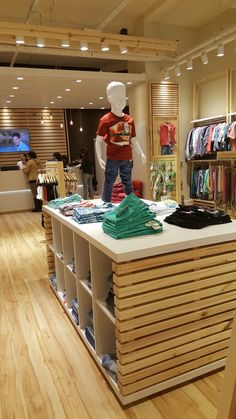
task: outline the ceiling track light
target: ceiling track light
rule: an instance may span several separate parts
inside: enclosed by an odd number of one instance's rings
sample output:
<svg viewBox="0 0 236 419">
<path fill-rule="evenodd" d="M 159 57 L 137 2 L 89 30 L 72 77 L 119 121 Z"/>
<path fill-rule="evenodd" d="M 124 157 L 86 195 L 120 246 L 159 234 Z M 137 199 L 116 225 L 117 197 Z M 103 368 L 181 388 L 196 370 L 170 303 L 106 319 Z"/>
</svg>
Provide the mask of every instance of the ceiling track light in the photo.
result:
<svg viewBox="0 0 236 419">
<path fill-rule="evenodd" d="M 208 64 L 208 56 L 206 52 L 202 54 L 201 57 L 202 64 L 204 65 Z"/>
<path fill-rule="evenodd" d="M 128 52 L 128 48 L 126 46 L 122 45 L 120 45 L 120 50 L 121 54 L 126 54 Z"/>
<path fill-rule="evenodd" d="M 108 45 L 104 43 L 102 43 L 101 46 L 101 51 L 106 52 L 110 50 L 108 49 L 110 49 Z"/>
<path fill-rule="evenodd" d="M 61 47 L 68 48 L 70 47 L 70 43 L 69 39 L 63 39 L 61 43 Z"/>
<path fill-rule="evenodd" d="M 80 44 L 80 50 L 83 51 L 88 51 L 89 47 L 88 49 L 88 42 L 86 41 L 81 41 Z"/>
<path fill-rule="evenodd" d="M 217 47 L 217 57 L 223 57 L 224 55 L 224 46 L 223 44 L 219 44 Z"/>
<path fill-rule="evenodd" d="M 181 76 L 181 73 L 179 65 L 177 65 L 175 69 L 175 73 L 177 77 Z"/>
<path fill-rule="evenodd" d="M 42 116 L 41 118 L 41 124 L 43 125 L 44 124 L 44 120 Z"/>
<path fill-rule="evenodd" d="M 19 45 L 25 44 L 24 36 L 16 36 L 16 44 Z"/>
<path fill-rule="evenodd" d="M 169 80 L 170 78 L 169 71 L 167 70 L 165 70 L 164 75 L 164 80 Z"/>
<path fill-rule="evenodd" d="M 37 47 L 41 48 L 45 47 L 45 42 L 44 38 L 37 38 L 36 45 Z"/>
<path fill-rule="evenodd" d="M 50 118 L 52 121 L 53 118 L 53 114 L 51 112 L 50 114 Z"/>
<path fill-rule="evenodd" d="M 186 69 L 188 70 L 192 70 L 193 68 L 193 62 L 191 58 L 187 60 L 187 64 Z"/>
</svg>

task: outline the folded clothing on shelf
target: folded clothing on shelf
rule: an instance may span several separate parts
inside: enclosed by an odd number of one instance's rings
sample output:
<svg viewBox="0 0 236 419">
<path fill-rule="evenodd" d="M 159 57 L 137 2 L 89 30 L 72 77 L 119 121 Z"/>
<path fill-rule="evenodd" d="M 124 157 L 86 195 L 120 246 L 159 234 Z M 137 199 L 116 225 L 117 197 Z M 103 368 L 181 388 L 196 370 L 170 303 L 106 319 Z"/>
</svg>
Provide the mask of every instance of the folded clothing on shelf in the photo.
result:
<svg viewBox="0 0 236 419">
<path fill-rule="evenodd" d="M 78 326 L 79 322 L 79 317 L 78 310 L 79 306 L 78 305 L 77 298 L 73 298 L 71 302 L 72 302 L 72 316 L 76 322 Z"/>
<path fill-rule="evenodd" d="M 117 378 L 117 361 L 116 354 L 114 353 L 107 353 L 106 355 L 105 353 L 102 359 L 102 365 L 110 374 L 115 381 Z"/>
<path fill-rule="evenodd" d="M 55 274 L 51 274 L 49 277 L 50 282 L 52 286 L 56 289 L 57 289 L 57 283 L 56 274 L 54 273 Z"/>
<path fill-rule="evenodd" d="M 92 326 L 86 326 L 85 331 L 85 336 L 88 341 L 95 350 L 95 344 L 94 331 Z"/>
<path fill-rule="evenodd" d="M 149 206 L 150 211 L 156 212 L 159 215 L 166 215 L 170 214 L 175 211 L 178 206 L 178 204 L 176 201 L 169 199 L 166 200 L 154 202 L 151 204 Z"/>
<path fill-rule="evenodd" d="M 162 225 L 155 217 L 157 215 L 149 210 L 149 206 L 136 196 L 132 193 L 125 198 L 119 206 L 112 211 L 108 212 L 104 215 L 104 221 L 102 227 L 104 232 L 114 238 L 117 239 L 125 238 L 143 235 L 154 234 L 161 232 L 163 229 Z"/>
<path fill-rule="evenodd" d="M 166 222 L 183 228 L 192 229 L 200 229 L 208 226 L 227 223 L 231 222 L 231 219 L 229 215 L 223 211 L 219 210 L 212 210 L 206 209 L 193 205 L 180 205 L 171 215 L 167 216 L 164 220 Z"/>
</svg>

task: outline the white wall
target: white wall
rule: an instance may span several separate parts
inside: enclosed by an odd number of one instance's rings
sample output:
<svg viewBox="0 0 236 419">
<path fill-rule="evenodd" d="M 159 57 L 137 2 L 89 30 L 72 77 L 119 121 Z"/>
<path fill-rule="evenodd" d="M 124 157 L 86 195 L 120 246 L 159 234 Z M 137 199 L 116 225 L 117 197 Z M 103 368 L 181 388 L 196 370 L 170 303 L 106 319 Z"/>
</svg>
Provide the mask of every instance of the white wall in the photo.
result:
<svg viewBox="0 0 236 419">
<path fill-rule="evenodd" d="M 148 85 L 145 81 L 128 90 L 130 114 L 134 119 L 136 128 L 136 136 L 143 151 L 147 158 L 148 150 L 147 144 L 150 143 L 149 111 L 148 92 Z M 140 180 L 142 181 L 144 186 L 143 194 L 146 199 L 148 195 L 147 187 L 147 183 L 148 169 L 147 164 L 143 165 L 140 155 L 138 155 L 133 149 L 133 158 L 134 164 L 133 171 L 132 175 L 133 179 Z"/>
</svg>

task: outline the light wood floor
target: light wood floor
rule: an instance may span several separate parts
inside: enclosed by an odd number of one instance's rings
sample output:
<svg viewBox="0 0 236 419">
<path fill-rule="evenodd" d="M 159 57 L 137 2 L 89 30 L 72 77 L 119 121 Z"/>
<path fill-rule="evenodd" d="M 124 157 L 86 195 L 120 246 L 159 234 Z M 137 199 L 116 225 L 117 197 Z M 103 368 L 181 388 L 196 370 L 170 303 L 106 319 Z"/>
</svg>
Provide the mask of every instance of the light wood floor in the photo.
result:
<svg viewBox="0 0 236 419">
<path fill-rule="evenodd" d="M 122 408 L 110 389 L 107 383 L 91 358 L 80 338 L 48 285 L 45 255 L 44 231 L 41 225 L 41 214 L 27 213 L 0 215 L 0 383 L 0 419 L 66 419 L 164 419 L 215 419 L 222 383 L 223 371 L 216 373 L 194 382 L 128 407 Z"/>
</svg>

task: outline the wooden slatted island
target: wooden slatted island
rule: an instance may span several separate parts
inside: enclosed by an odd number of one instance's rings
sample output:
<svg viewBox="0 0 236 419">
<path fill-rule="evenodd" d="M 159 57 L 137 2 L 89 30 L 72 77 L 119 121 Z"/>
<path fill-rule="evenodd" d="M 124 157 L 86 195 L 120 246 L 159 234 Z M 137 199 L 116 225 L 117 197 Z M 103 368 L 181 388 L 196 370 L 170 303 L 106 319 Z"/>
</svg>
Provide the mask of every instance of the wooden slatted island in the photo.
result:
<svg viewBox="0 0 236 419">
<path fill-rule="evenodd" d="M 215 370 L 225 365 L 236 304 L 236 222 L 194 230 L 183 229 L 163 222 L 163 232 L 155 235 L 116 240 L 103 233 L 101 223 L 80 225 L 69 217 L 65 217 L 55 210 L 45 206 L 44 211 L 48 266 L 50 276 L 55 274 L 56 282 L 52 288 L 97 364 L 106 377 L 121 403 L 125 405 Z M 103 354 L 115 352 L 117 356 L 117 377 L 115 380 L 102 365 Z M 112 272 L 115 298 L 115 315 L 106 307 L 106 300 L 111 284 L 106 280 Z M 88 314 L 92 309 L 95 345 L 93 347 L 86 338 L 85 331 L 89 323 Z M 72 315 L 72 301 L 77 298 L 79 325 Z M 73 260 L 75 269 L 70 269 Z M 88 277 L 92 280 L 89 286 Z"/>
</svg>

